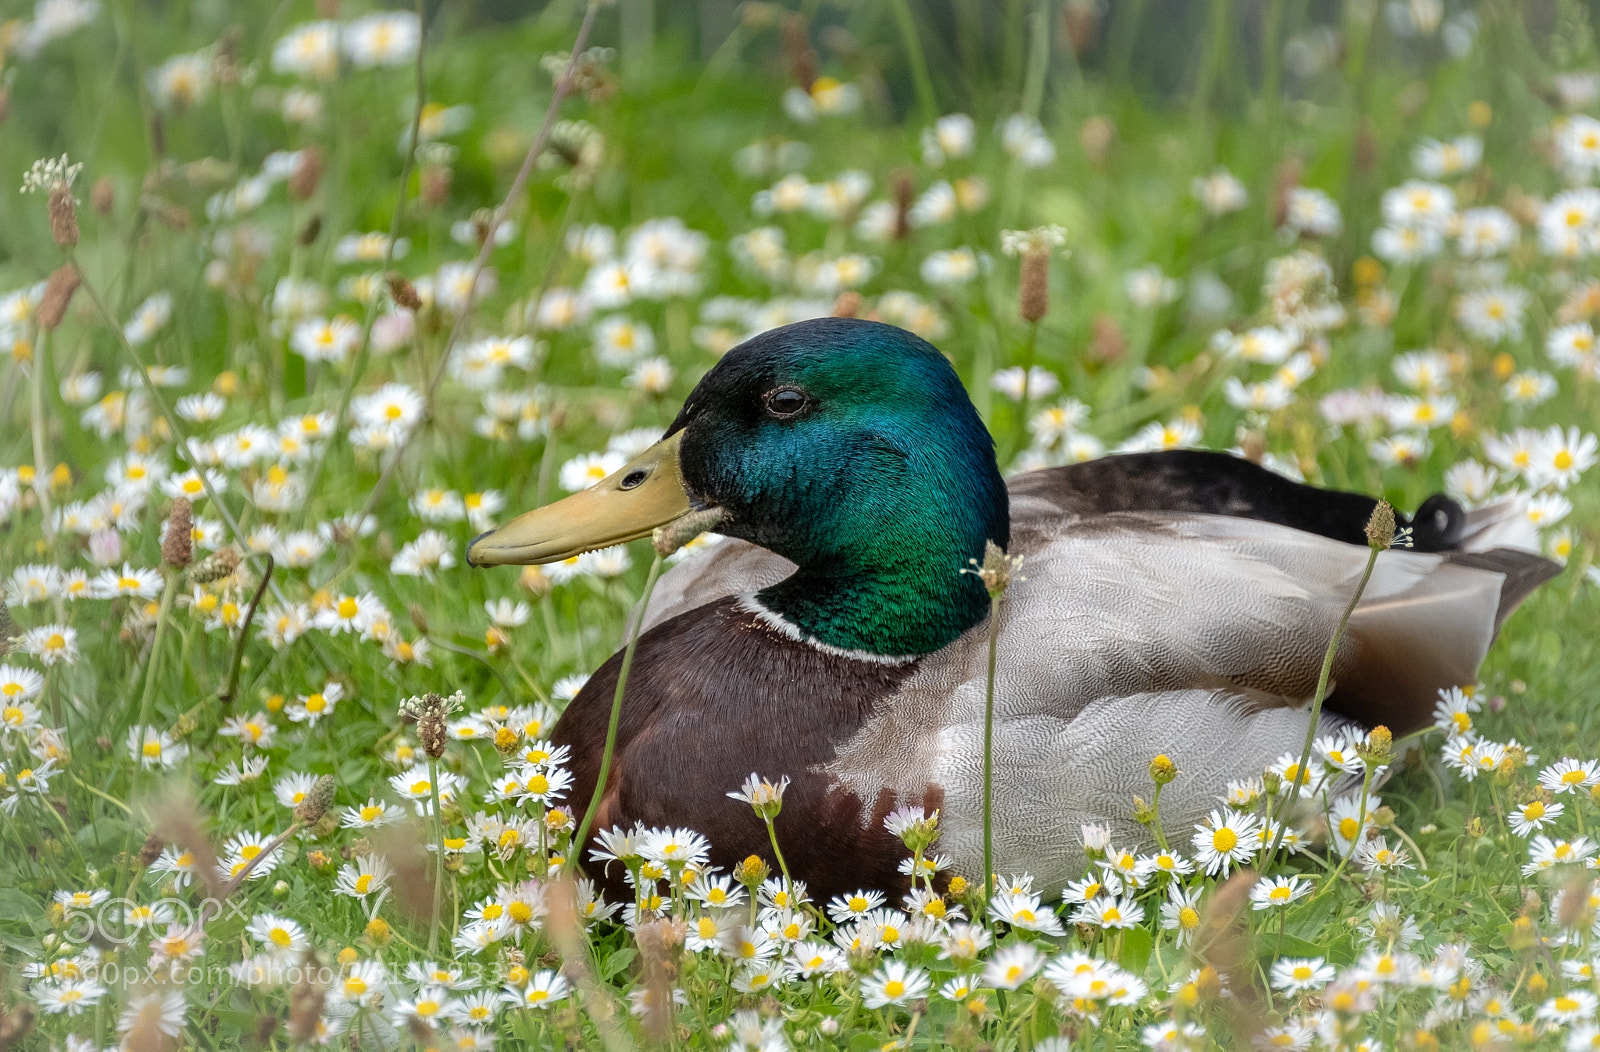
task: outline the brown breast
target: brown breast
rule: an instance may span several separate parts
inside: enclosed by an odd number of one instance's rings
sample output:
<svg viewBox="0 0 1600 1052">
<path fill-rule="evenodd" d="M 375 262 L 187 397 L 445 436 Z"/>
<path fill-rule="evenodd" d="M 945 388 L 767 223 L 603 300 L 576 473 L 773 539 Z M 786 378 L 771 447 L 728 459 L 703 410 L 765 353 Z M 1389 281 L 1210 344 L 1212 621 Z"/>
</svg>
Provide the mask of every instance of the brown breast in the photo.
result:
<svg viewBox="0 0 1600 1052">
<path fill-rule="evenodd" d="M 752 771 L 770 779 L 792 778 L 775 830 L 791 873 L 819 900 L 864 886 L 902 892 L 908 881 L 896 871 L 906 852 L 880 821 L 897 803 L 887 791 L 868 801 L 842 788 L 818 769 L 917 665 L 886 665 L 831 655 L 781 634 L 729 597 L 665 622 L 642 635 L 626 687 L 615 755 L 595 830 L 641 821 L 649 826 L 689 827 L 711 839 L 713 864 L 727 871 L 748 855 L 760 855 L 778 872 L 764 825 L 746 804 L 727 798 Z M 597 779 L 621 658 L 619 651 L 596 672 L 567 709 L 552 732 L 555 743 L 571 746 L 574 783 L 568 801 L 581 819 Z M 585 863 L 613 898 L 626 898 L 617 865 L 608 875 Z"/>
</svg>

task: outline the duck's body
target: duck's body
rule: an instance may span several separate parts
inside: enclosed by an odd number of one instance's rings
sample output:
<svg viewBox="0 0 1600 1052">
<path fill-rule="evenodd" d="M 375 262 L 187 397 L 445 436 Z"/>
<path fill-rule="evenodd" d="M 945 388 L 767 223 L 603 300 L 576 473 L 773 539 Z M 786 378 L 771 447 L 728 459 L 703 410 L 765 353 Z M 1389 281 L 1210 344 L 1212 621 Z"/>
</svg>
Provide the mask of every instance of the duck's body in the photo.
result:
<svg viewBox="0 0 1600 1052">
<path fill-rule="evenodd" d="M 689 826 L 709 837 L 718 866 L 770 852 L 765 828 L 746 805 L 727 798 L 749 772 L 792 778 L 776 828 L 792 873 L 822 897 L 862 886 L 903 887 L 903 848 L 883 829 L 883 816 L 905 804 L 941 809 L 944 833 L 939 848 L 962 874 L 981 873 L 982 750 L 988 630 L 986 596 L 959 568 L 991 536 L 1024 562 L 1002 605 L 995 692 L 994 795 L 996 870 L 1031 873 L 1048 889 L 1082 873 L 1081 825 L 1107 823 L 1122 844 L 1148 836 L 1132 818 L 1134 792 L 1147 792 L 1149 760 L 1165 752 L 1182 772 L 1161 797 L 1166 827 L 1183 830 L 1213 808 L 1229 781 L 1257 776 L 1281 755 L 1300 751 L 1323 653 L 1368 558 L 1363 534 L 1374 500 L 1300 485 L 1228 455 L 1188 452 L 1119 456 L 944 493 L 948 464 L 877 421 L 832 456 L 873 458 L 884 441 L 895 478 L 852 543 L 896 533 L 930 496 L 969 501 L 958 510 L 954 561 L 936 540 L 878 550 L 884 577 L 862 584 L 847 555 L 817 554 L 817 537 L 769 512 L 721 438 L 712 457 L 692 446 L 706 403 L 692 398 L 669 436 L 682 434 L 682 489 L 727 513 L 724 529 L 794 556 L 796 561 L 736 539 L 682 563 L 660 581 L 627 683 L 614 763 L 596 825 Z M 1554 567 L 1533 553 L 1495 546 L 1494 515 L 1468 514 L 1436 497 L 1414 521 L 1416 550 L 1384 552 L 1337 657 L 1321 731 L 1384 722 L 1398 734 L 1427 724 L 1438 689 L 1471 681 L 1501 621 Z M 587 802 L 598 774 L 621 654 L 599 669 L 561 717 L 553 736 L 572 749 L 575 802 Z M 790 465 L 781 494 L 829 487 L 830 515 L 851 498 L 848 463 L 821 479 L 806 478 L 806 450 Z M 777 330 L 790 341 L 848 333 L 855 339 L 885 327 L 838 322 Z M 777 353 L 760 338 L 732 352 L 758 362 Z M 820 416 L 836 395 L 808 391 Z M 770 375 L 742 385 L 770 398 Z M 971 457 L 965 440 L 955 442 L 957 463 Z"/>
</svg>

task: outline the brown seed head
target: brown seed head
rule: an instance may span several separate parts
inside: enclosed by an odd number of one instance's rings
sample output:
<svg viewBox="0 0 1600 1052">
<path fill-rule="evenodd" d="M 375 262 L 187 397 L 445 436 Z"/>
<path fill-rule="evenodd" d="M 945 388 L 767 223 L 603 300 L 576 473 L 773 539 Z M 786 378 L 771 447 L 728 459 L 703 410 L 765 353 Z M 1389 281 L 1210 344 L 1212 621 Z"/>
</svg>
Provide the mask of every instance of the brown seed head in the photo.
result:
<svg viewBox="0 0 1600 1052">
<path fill-rule="evenodd" d="M 327 992 L 325 988 L 310 981 L 310 977 L 317 970 L 308 965 L 301 970 L 304 977 L 291 991 L 288 1035 L 294 1044 L 305 1044 L 314 1036 L 324 1007 Z"/>
<path fill-rule="evenodd" d="M 1035 247 L 1022 254 L 1019 281 L 1019 316 L 1029 323 L 1038 322 L 1046 315 L 1049 305 L 1049 250 Z"/>
<path fill-rule="evenodd" d="M 701 534 L 715 527 L 726 517 L 727 511 L 719 506 L 690 512 L 655 530 L 652 538 L 656 552 L 664 559 Z"/>
<path fill-rule="evenodd" d="M 0 602 L 0 657 L 6 656 L 12 648 L 12 641 L 19 633 L 16 626 L 9 613 L 8 609 L 3 602 Z"/>
<path fill-rule="evenodd" d="M 296 240 L 302 247 L 313 245 L 320 235 L 323 225 L 323 219 L 321 213 L 316 213 L 311 216 L 302 227 L 298 234 Z"/>
<path fill-rule="evenodd" d="M 22 1041 L 32 1030 L 35 1018 L 33 1008 L 27 1002 L 22 1002 L 9 1010 L 0 1014 L 0 1050 L 22 1047 Z"/>
<path fill-rule="evenodd" d="M 1380 551 L 1390 548 L 1394 543 L 1396 532 L 1396 520 L 1393 507 L 1385 500 L 1380 499 L 1374 509 L 1366 527 L 1366 535 L 1369 546 Z"/>
<path fill-rule="evenodd" d="M 53 239 L 58 246 L 67 249 L 75 247 L 79 239 L 79 230 L 76 215 L 76 201 L 67 182 L 57 182 L 51 189 L 49 197 L 48 211 Z"/>
<path fill-rule="evenodd" d="M 168 566 L 180 569 L 189 565 L 193 555 L 193 511 L 191 501 L 180 496 L 173 501 L 169 513 L 166 532 L 161 545 L 162 561 Z"/>
<path fill-rule="evenodd" d="M 229 576 L 236 572 L 240 564 L 239 553 L 229 545 L 221 549 L 191 566 L 187 575 L 191 583 L 206 584 Z"/>
<path fill-rule="evenodd" d="M 420 178 L 420 197 L 425 204 L 436 207 L 448 200 L 452 179 L 452 172 L 450 168 L 440 165 L 429 165 L 423 168 Z"/>
<path fill-rule="evenodd" d="M 115 184 L 109 176 L 103 176 L 94 182 L 90 191 L 90 202 L 93 209 L 101 215 L 108 215 L 112 210 L 115 203 Z"/>
<path fill-rule="evenodd" d="M 859 318 L 863 300 L 861 295 L 858 291 L 851 289 L 840 293 L 834 302 L 831 313 L 833 317 L 850 318 Z"/>
<path fill-rule="evenodd" d="M 36 319 L 41 330 L 51 331 L 58 327 L 80 283 L 78 271 L 70 264 L 65 264 L 51 274 L 36 314 Z"/>
<path fill-rule="evenodd" d="M 407 278 L 397 272 L 390 272 L 386 277 L 386 283 L 392 299 L 397 306 L 414 311 L 422 308 L 422 300 L 415 287 Z"/>
<path fill-rule="evenodd" d="M 904 240 L 911 233 L 910 213 L 914 204 L 915 188 L 913 177 L 909 171 L 901 170 L 894 175 L 893 192 L 895 207 L 895 220 L 893 230 L 893 236 L 896 241 Z"/>
<path fill-rule="evenodd" d="M 311 826 L 320 821 L 327 812 L 334 799 L 336 783 L 332 775 L 320 776 L 300 804 L 294 810 L 294 819 L 305 826 Z"/>
<path fill-rule="evenodd" d="M 325 169 L 325 161 L 322 153 L 315 145 L 302 150 L 294 170 L 288 179 L 288 188 L 292 197 L 299 200 L 307 200 L 315 193 Z"/>
<path fill-rule="evenodd" d="M 163 840 L 153 832 L 144 841 L 136 857 L 139 867 L 147 870 L 159 857 L 163 847 Z"/>
<path fill-rule="evenodd" d="M 1014 579 L 1022 579 L 1015 573 L 1021 566 L 1021 557 L 1011 558 L 992 540 L 987 540 L 985 548 L 984 559 L 980 566 L 975 559 L 971 561 L 975 568 L 961 571 L 977 575 L 992 600 L 1002 596 Z"/>
</svg>

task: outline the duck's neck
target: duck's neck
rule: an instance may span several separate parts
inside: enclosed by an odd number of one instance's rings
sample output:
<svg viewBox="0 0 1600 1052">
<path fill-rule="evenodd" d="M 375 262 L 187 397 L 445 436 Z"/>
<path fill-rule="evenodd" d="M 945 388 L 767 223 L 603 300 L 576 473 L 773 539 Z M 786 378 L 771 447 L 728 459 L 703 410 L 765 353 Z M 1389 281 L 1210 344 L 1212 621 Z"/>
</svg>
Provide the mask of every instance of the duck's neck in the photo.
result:
<svg viewBox="0 0 1600 1052">
<path fill-rule="evenodd" d="M 796 574 L 758 593 L 755 601 L 795 635 L 836 649 L 882 657 L 908 657 L 930 653 L 947 645 L 986 616 L 990 601 L 977 577 L 968 571 L 972 559 L 981 559 L 986 540 L 993 538 L 1004 546 L 1009 532 L 1002 488 L 997 519 L 994 509 L 965 509 L 953 518 L 937 516 L 932 510 L 893 529 L 863 531 L 852 545 L 822 558 L 803 560 Z"/>
</svg>

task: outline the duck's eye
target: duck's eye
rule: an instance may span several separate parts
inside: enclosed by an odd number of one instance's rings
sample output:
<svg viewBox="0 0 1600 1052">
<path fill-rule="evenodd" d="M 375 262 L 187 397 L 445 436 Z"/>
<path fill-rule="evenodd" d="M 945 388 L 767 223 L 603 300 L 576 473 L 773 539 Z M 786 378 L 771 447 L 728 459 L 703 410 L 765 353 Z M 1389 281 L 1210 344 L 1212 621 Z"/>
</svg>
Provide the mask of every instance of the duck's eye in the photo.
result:
<svg viewBox="0 0 1600 1052">
<path fill-rule="evenodd" d="M 649 477 L 649 470 L 641 468 L 629 472 L 621 481 L 619 485 L 620 489 L 625 490 L 630 490 L 642 484 Z"/>
<path fill-rule="evenodd" d="M 806 407 L 808 400 L 803 391 L 793 387 L 781 387 L 765 394 L 764 399 L 767 410 L 772 416 L 782 419 L 794 417 Z"/>
</svg>

